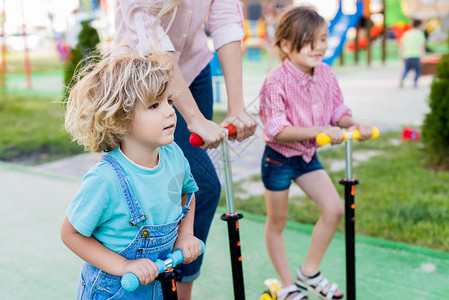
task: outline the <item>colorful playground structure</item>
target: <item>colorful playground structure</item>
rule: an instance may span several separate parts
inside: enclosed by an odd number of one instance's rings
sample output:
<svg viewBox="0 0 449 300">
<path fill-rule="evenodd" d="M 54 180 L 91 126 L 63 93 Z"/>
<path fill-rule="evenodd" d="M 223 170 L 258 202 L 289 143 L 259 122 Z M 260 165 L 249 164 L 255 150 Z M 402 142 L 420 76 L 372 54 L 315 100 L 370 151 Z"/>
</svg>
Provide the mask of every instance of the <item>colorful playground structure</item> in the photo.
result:
<svg viewBox="0 0 449 300">
<path fill-rule="evenodd" d="M 337 12 L 329 24 L 328 47 L 324 61 L 332 66 L 336 58 L 340 57 L 340 63 L 343 64 L 343 50 L 354 53 L 354 60 L 358 63 L 359 51 L 364 49 L 366 52 L 367 65 L 371 64 L 371 44 L 376 39 L 381 39 L 382 61 L 386 62 L 386 43 L 387 37 L 394 37 L 398 42 L 406 31 L 410 29 L 410 18 L 404 13 L 403 6 L 404 1 L 398 0 L 385 0 L 381 1 L 382 5 L 370 5 L 376 1 L 364 0 L 358 0 L 355 5 L 355 12 L 352 14 L 345 14 L 343 9 L 342 0 L 340 0 Z M 260 18 L 254 19 L 254 12 L 252 17 L 248 15 L 245 22 L 246 34 L 243 44 L 249 61 L 258 61 L 260 58 L 260 52 L 265 46 L 270 44 L 270 29 L 261 13 Z M 429 26 L 433 23 L 429 21 Z"/>
</svg>

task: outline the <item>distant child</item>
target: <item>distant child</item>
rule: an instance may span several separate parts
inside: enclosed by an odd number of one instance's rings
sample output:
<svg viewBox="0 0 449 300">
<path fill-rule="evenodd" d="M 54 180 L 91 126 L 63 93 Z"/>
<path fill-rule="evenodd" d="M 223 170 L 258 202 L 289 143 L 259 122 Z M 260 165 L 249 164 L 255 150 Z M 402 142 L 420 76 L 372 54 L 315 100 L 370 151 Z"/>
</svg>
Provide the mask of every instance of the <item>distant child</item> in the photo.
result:
<svg viewBox="0 0 449 300">
<path fill-rule="evenodd" d="M 193 215 L 195 203 L 193 194 L 198 188 L 190 173 L 190 167 L 181 150 L 173 141 L 176 124 L 176 115 L 172 105 L 170 84 L 172 67 L 164 55 L 156 53 L 146 57 L 126 55 L 109 58 L 80 74 L 80 79 L 72 89 L 67 103 L 66 128 L 78 142 L 94 152 L 108 152 L 84 177 L 80 188 L 68 208 L 61 229 L 61 238 L 68 248 L 84 260 L 76 299 L 163 299 L 159 281 L 153 281 L 159 275 L 154 260 L 165 257 L 174 249 L 182 249 L 185 264 L 193 261 L 200 255 L 201 247 L 199 240 L 193 236 Z M 135 292 L 126 292 L 121 288 L 120 277 L 129 272 L 134 273 L 142 284 Z"/>
<path fill-rule="evenodd" d="M 403 88 L 403 82 L 407 75 L 410 70 L 414 70 L 415 74 L 414 81 L 414 87 L 417 88 L 418 84 L 418 80 L 421 73 L 422 66 L 420 61 L 423 56 L 425 56 L 426 50 L 426 40 L 424 32 L 421 27 L 422 27 L 422 22 L 416 18 L 413 22 L 413 28 L 409 30 L 401 37 L 400 42 L 400 56 L 404 61 L 404 70 L 400 82 L 400 87 Z"/>
<path fill-rule="evenodd" d="M 323 132 L 330 136 L 333 144 L 342 143 L 344 138 L 341 128 L 360 129 L 360 140 L 368 139 L 372 133 L 371 126 L 358 124 L 352 119 L 350 109 L 344 105 L 342 95 L 335 76 L 329 66 L 322 62 L 327 46 L 328 27 L 326 22 L 313 8 L 301 6 L 292 8 L 282 16 L 277 27 L 275 45 L 278 47 L 283 64 L 270 72 L 265 81 L 260 94 L 260 117 L 264 124 L 263 135 L 267 145 L 262 158 L 262 178 L 265 188 L 267 215 L 265 235 L 268 253 L 283 285 L 277 299 L 303 300 L 309 298 L 301 290 L 306 289 L 316 292 L 322 299 L 343 299 L 343 294 L 335 283 L 331 283 L 321 275 L 319 269 L 321 261 L 335 233 L 344 212 L 342 202 L 331 180 L 319 161 L 316 151 L 317 146 L 315 139 L 318 134 Z M 322 214 L 314 228 L 308 253 L 303 263 L 296 271 L 296 282 L 292 279 L 283 240 L 283 232 L 287 220 L 288 194 L 292 179 L 316 203 Z"/>
</svg>

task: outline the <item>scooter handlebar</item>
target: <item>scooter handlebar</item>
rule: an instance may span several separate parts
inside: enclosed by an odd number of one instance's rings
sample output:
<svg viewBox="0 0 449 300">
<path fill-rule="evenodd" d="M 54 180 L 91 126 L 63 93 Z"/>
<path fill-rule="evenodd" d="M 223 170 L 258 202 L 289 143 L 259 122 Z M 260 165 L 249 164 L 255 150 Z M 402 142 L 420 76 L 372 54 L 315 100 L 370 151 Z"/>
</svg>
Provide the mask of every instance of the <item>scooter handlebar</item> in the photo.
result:
<svg viewBox="0 0 449 300">
<path fill-rule="evenodd" d="M 204 144 L 204 142 L 202 138 L 197 134 L 196 133 L 192 133 L 190 136 L 189 141 L 191 145 L 195 147 L 199 147 Z M 228 131 L 228 136 L 232 136 L 236 134 L 236 130 L 234 126 L 232 125 L 231 125 L 223 127 L 226 128 Z"/>
<path fill-rule="evenodd" d="M 184 259 L 182 251 L 178 249 L 166 256 L 168 257 L 164 260 L 158 259 L 155 263 L 159 270 L 159 274 L 163 273 L 166 269 L 166 262 L 170 262 L 173 268 L 182 263 Z M 121 280 L 121 284 L 124 290 L 131 292 L 135 290 L 140 286 L 140 282 L 138 278 L 135 274 L 131 273 L 126 273 Z M 205 249 L 205 245 L 203 241 L 200 240 L 201 246 L 201 254 L 203 254 Z"/>
<path fill-rule="evenodd" d="M 331 138 L 326 134 L 322 132 L 317 135 L 316 139 L 317 143 L 321 146 L 323 146 L 331 142 Z M 372 131 L 371 139 L 375 139 L 379 136 L 379 132 L 378 128 L 373 126 L 372 129 L 373 133 Z M 353 135 L 352 139 L 355 140 L 359 139 L 360 135 L 360 134 L 359 130 L 352 130 L 350 131 Z M 348 136 L 347 132 L 343 132 L 344 136 L 344 141 L 348 141 Z"/>
</svg>

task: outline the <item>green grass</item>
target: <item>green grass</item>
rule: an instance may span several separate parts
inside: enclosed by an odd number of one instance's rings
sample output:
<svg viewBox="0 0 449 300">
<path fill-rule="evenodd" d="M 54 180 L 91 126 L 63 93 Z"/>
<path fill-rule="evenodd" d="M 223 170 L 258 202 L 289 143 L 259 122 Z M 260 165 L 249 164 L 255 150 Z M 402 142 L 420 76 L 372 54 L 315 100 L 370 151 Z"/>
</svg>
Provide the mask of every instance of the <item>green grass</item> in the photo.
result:
<svg viewBox="0 0 449 300">
<path fill-rule="evenodd" d="M 64 67 L 64 62 L 58 60 L 56 52 L 50 51 L 47 53 L 43 53 L 39 54 L 30 52 L 29 57 L 30 65 L 32 73 L 37 72 L 49 71 L 62 70 Z M 7 72 L 11 74 L 12 73 L 25 73 L 25 56 L 23 52 L 8 51 L 6 58 Z"/>
<path fill-rule="evenodd" d="M 361 182 L 356 187 L 356 230 L 359 234 L 418 245 L 444 251 L 449 251 L 449 202 L 446 197 L 449 193 L 449 172 L 436 172 L 426 167 L 423 163 L 422 145 L 417 142 L 401 142 L 398 146 L 391 143 L 393 139 L 397 141 L 400 136 L 400 132 L 388 132 L 382 134 L 377 140 L 360 143 L 354 143 L 353 153 L 369 150 L 379 150 L 379 155 L 371 158 L 367 161 L 354 166 L 354 177 Z M 295 196 L 289 198 L 289 219 L 297 222 L 313 224 L 318 220 L 320 214 L 315 204 L 305 196 Z M 263 195 L 256 195 L 243 200 L 236 197 L 236 207 L 240 210 L 258 214 L 266 214 Z M 328 170 L 332 160 L 344 160 L 345 151 L 343 145 L 320 150 L 319 155 L 324 166 Z M 337 183 L 345 176 L 344 171 L 328 172 L 343 198 L 343 186 Z M 244 192 L 245 181 L 236 185 L 235 193 Z M 249 179 L 249 181 L 260 181 L 260 174 Z M 344 231 L 344 220 L 339 224 L 339 231 Z M 226 196 L 222 195 L 220 205 L 224 205 Z"/>
<path fill-rule="evenodd" d="M 2 133 L 0 136 L 0 159 L 5 161 L 18 160 L 29 163 L 42 162 L 75 154 L 84 151 L 81 147 L 75 143 L 71 142 L 71 139 L 64 129 L 64 108 L 57 98 L 41 98 L 35 95 L 25 94 L 9 94 L 2 92 L 0 95 L 0 128 L 2 128 Z"/>
</svg>

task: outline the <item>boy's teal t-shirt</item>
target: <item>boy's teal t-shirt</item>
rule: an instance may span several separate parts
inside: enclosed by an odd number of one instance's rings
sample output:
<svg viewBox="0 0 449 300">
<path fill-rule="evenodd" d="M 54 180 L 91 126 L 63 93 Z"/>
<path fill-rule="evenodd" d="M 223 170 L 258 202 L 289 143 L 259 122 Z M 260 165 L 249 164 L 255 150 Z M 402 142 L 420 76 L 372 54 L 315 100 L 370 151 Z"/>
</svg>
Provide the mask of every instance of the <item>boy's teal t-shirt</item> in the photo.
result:
<svg viewBox="0 0 449 300">
<path fill-rule="evenodd" d="M 100 161 L 84 176 L 81 186 L 68 208 L 66 214 L 69 221 L 80 234 L 87 236 L 93 236 L 109 249 L 119 252 L 128 246 L 138 232 L 135 226 L 129 226 L 130 214 L 117 178 L 111 166 L 106 163 Z M 140 166 L 130 160 L 117 148 L 109 153 L 120 164 L 131 187 L 133 193 L 138 200 L 147 218 L 144 225 L 159 225 L 175 221 L 182 211 L 182 194 L 196 192 L 198 188 L 190 172 L 190 166 L 181 149 L 174 143 L 159 148 L 159 163 L 155 168 L 151 169 Z"/>
<path fill-rule="evenodd" d="M 403 49 L 403 57 L 406 58 L 419 58 L 423 55 L 422 50 L 424 46 L 425 42 L 425 36 L 423 32 L 421 30 L 417 29 L 411 29 L 405 33 L 401 40 Z"/>
</svg>

